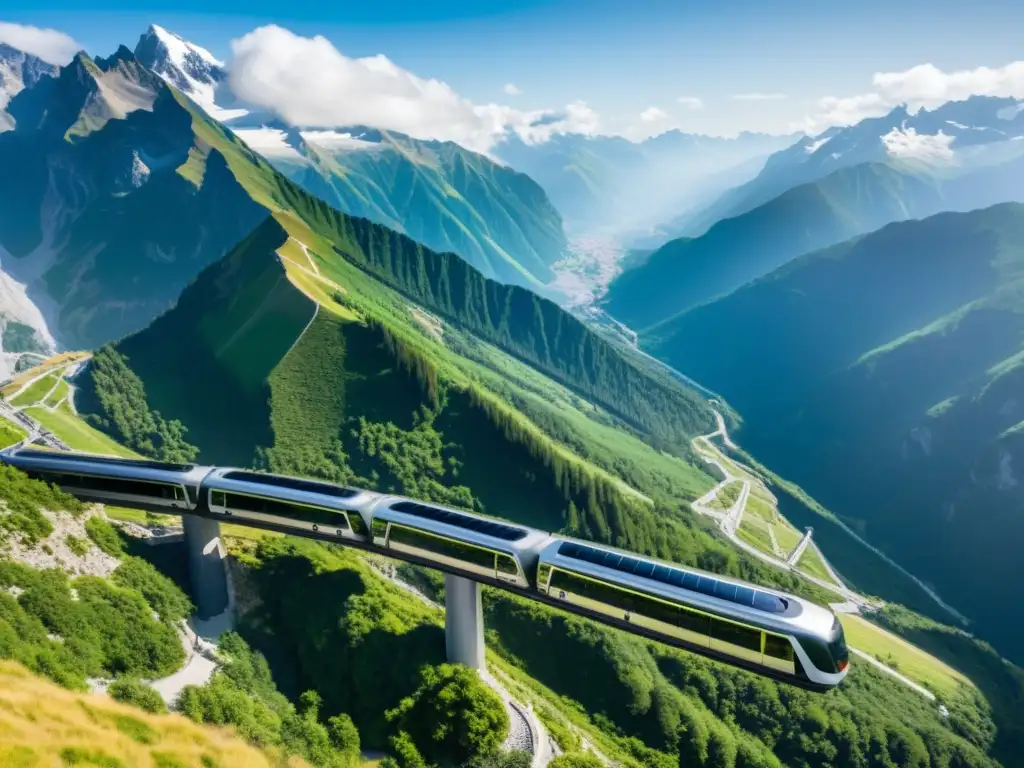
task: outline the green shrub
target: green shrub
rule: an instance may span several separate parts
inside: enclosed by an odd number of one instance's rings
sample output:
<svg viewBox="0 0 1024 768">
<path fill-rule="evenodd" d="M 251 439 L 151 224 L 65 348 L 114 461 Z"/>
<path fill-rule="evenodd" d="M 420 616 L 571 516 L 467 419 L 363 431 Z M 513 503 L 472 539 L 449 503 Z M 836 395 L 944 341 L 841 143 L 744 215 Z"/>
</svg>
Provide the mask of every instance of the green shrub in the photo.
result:
<svg viewBox="0 0 1024 768">
<path fill-rule="evenodd" d="M 107 692 L 114 700 L 135 706 L 148 712 L 158 714 L 167 712 L 166 704 L 160 695 L 156 691 L 135 678 L 121 678 L 110 685 Z"/>
<path fill-rule="evenodd" d="M 69 550 L 78 557 L 83 557 L 89 550 L 90 546 L 89 542 L 84 539 L 68 534 L 65 539 L 65 542 Z"/>
<path fill-rule="evenodd" d="M 124 551 L 124 544 L 118 531 L 111 524 L 99 517 L 94 516 L 87 521 L 85 526 L 87 534 L 101 551 L 113 557 L 120 557 Z"/>
<path fill-rule="evenodd" d="M 126 557 L 114 572 L 113 579 L 114 583 L 141 593 L 164 622 L 175 622 L 190 616 L 194 607 L 187 595 L 170 579 L 145 560 L 137 557 Z"/>
<path fill-rule="evenodd" d="M 499 696 L 486 685 L 475 671 L 462 665 L 444 664 L 435 667 L 429 666 L 422 668 L 420 686 L 412 695 L 403 699 L 395 709 L 385 715 L 400 731 L 409 734 L 420 751 L 428 760 L 439 761 L 454 759 L 463 764 L 496 751 L 508 733 L 509 717 Z"/>
</svg>

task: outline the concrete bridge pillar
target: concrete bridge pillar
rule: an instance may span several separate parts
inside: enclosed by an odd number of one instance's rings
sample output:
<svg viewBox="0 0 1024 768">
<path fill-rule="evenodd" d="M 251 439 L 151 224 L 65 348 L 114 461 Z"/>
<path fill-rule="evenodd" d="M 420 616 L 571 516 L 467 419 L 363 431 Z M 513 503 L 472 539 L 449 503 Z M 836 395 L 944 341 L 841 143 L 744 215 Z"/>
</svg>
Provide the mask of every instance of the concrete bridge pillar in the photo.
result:
<svg viewBox="0 0 1024 768">
<path fill-rule="evenodd" d="M 229 601 L 225 556 L 220 540 L 220 524 L 216 521 L 191 515 L 182 515 L 185 539 L 189 562 L 190 580 L 199 618 L 205 620 L 222 613 L 227 609 Z"/>
<path fill-rule="evenodd" d="M 446 644 L 447 659 L 451 663 L 459 663 L 478 670 L 485 670 L 484 627 L 480 584 L 462 577 L 445 574 Z"/>
</svg>

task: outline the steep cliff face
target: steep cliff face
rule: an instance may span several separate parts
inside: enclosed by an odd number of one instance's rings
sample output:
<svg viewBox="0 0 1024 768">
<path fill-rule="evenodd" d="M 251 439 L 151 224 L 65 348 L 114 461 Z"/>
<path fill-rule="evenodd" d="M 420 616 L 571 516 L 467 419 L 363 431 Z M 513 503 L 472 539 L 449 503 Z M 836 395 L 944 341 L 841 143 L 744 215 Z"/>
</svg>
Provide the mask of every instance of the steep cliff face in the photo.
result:
<svg viewBox="0 0 1024 768">
<path fill-rule="evenodd" d="M 0 212 L 0 265 L 39 311 L 45 322 L 35 327 L 67 346 L 92 347 L 138 329 L 168 307 L 188 281 L 253 228 L 266 214 L 241 188 L 218 153 L 206 154 L 193 130 L 193 116 L 161 79 L 142 66 L 125 47 L 109 58 L 93 60 L 81 54 L 58 74 L 22 91 L 9 105 L 17 129 L 0 135 L 0 163 L 13 171 L 0 177 L 0 192 L 7 201 Z"/>
</svg>

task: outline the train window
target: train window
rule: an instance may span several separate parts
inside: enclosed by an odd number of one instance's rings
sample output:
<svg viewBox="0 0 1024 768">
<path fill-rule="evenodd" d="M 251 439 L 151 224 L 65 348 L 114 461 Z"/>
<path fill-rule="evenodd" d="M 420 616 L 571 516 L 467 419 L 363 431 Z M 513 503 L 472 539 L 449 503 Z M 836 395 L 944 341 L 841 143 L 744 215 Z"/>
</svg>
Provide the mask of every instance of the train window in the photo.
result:
<svg viewBox="0 0 1024 768">
<path fill-rule="evenodd" d="M 367 532 L 367 528 L 361 515 L 356 512 L 348 512 L 347 515 L 349 526 L 354 533 L 358 535 L 365 536 Z"/>
<path fill-rule="evenodd" d="M 391 505 L 392 510 L 462 528 L 475 531 L 497 538 L 508 541 L 516 541 L 525 537 L 529 532 L 525 529 L 434 506 L 408 501 L 403 501 Z"/>
<path fill-rule="evenodd" d="M 225 493 L 225 506 L 236 510 L 253 512 L 284 517 L 302 522 L 336 528 L 347 528 L 348 524 L 344 513 L 331 510 L 312 507 L 275 500 L 235 493 Z"/>
<path fill-rule="evenodd" d="M 59 472 L 54 473 L 40 473 L 52 476 L 51 481 L 59 485 L 65 485 L 99 492 L 124 494 L 171 500 L 185 500 L 184 490 L 181 486 L 127 478 L 110 478 Z"/>
<path fill-rule="evenodd" d="M 710 635 L 710 617 L 684 608 L 681 608 L 677 617 L 677 623 L 679 627 L 704 635 Z"/>
<path fill-rule="evenodd" d="M 637 567 L 640 563 L 640 561 L 627 556 L 623 556 L 618 564 L 617 569 L 618 570 L 628 573 L 634 573 Z"/>
<path fill-rule="evenodd" d="M 224 492 L 220 491 L 212 491 L 211 493 L 210 502 L 212 505 L 221 507 L 226 506 L 226 501 Z"/>
<path fill-rule="evenodd" d="M 761 631 L 745 627 L 722 620 L 712 619 L 710 623 L 710 633 L 712 638 L 738 646 L 746 649 L 761 652 Z"/>
<path fill-rule="evenodd" d="M 836 667 L 836 663 L 826 643 L 820 639 L 816 638 L 800 638 L 799 643 L 806 653 L 813 665 L 818 669 L 826 673 L 835 673 L 839 671 Z"/>
<path fill-rule="evenodd" d="M 715 596 L 715 588 L 718 581 L 705 576 L 699 576 L 697 584 L 694 591 L 710 596 Z"/>
<path fill-rule="evenodd" d="M 753 607 L 764 612 L 775 613 L 784 613 L 788 607 L 788 601 L 782 598 L 764 592 L 756 591 L 754 596 Z"/>
<path fill-rule="evenodd" d="M 436 554 L 480 566 L 491 570 L 495 569 L 495 555 L 493 551 L 484 549 L 439 537 L 399 525 L 393 523 L 390 536 L 390 541 L 421 549 Z"/>
<path fill-rule="evenodd" d="M 518 568 L 514 559 L 507 554 L 499 553 L 497 556 L 497 569 L 499 572 L 514 576 L 518 574 Z"/>
<path fill-rule="evenodd" d="M 543 588 L 547 585 L 551 572 L 552 566 L 546 563 L 538 565 L 538 586 Z"/>
<path fill-rule="evenodd" d="M 648 577 L 654 572 L 654 564 L 641 561 L 634 571 L 635 574 L 642 577 Z"/>
<path fill-rule="evenodd" d="M 680 611 L 679 607 L 658 600 L 642 598 L 643 606 L 639 609 L 642 614 L 650 618 L 672 626 L 678 625 L 678 618 Z"/>
<path fill-rule="evenodd" d="M 374 518 L 372 521 L 372 533 L 374 538 L 384 538 L 387 532 L 388 522 L 383 520 Z"/>
<path fill-rule="evenodd" d="M 734 601 L 738 604 L 751 607 L 754 596 L 754 590 L 739 585 L 736 590 L 735 599 Z"/>
<path fill-rule="evenodd" d="M 793 661 L 794 657 L 793 647 L 788 639 L 768 633 L 766 633 L 764 651 L 765 655 L 780 659 L 787 661 Z"/>
<path fill-rule="evenodd" d="M 845 668 L 848 658 L 848 649 L 845 642 L 845 638 L 840 621 L 836 618 L 833 624 L 833 632 L 836 633 L 829 645 L 829 651 L 832 658 L 840 671 Z"/>
<path fill-rule="evenodd" d="M 231 471 L 224 474 L 224 479 L 273 486 L 306 492 L 315 493 L 341 498 L 349 498 L 357 495 L 360 491 L 328 483 L 286 476 L 246 471 Z"/>
<path fill-rule="evenodd" d="M 785 613 L 789 605 L 786 599 L 710 577 L 660 564 L 647 562 L 594 547 L 590 547 L 574 542 L 565 542 L 560 545 L 558 552 L 562 556 L 587 561 L 625 573 L 630 573 L 674 586 L 772 613 Z"/>
</svg>

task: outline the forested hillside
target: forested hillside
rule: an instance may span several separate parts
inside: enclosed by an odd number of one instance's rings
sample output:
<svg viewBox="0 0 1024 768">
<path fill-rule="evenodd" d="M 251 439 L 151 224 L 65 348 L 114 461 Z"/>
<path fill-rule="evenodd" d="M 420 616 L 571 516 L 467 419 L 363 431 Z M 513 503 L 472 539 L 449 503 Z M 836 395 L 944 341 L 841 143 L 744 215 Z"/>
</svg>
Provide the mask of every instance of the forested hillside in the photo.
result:
<svg viewBox="0 0 1024 768">
<path fill-rule="evenodd" d="M 775 198 L 741 214 L 715 223 L 708 231 L 695 238 L 683 238 L 667 243 L 636 268 L 626 271 L 612 283 L 603 304 L 612 315 L 636 329 L 647 328 L 705 302 L 724 295 L 780 267 L 795 257 L 875 230 L 891 222 L 921 218 L 945 211 L 966 211 L 1003 202 L 1024 200 L 1024 160 L 1017 160 L 949 177 L 931 174 L 916 166 L 867 163 L 842 168 L 821 179 L 787 189 Z"/>
<path fill-rule="evenodd" d="M 793 478 L 890 555 L 935 585 L 941 595 L 975 622 L 974 630 L 1018 660 L 1024 625 L 1004 607 L 1022 577 L 1014 543 L 1024 532 L 1012 510 L 1021 508 L 1021 357 L 1024 341 L 1024 208 L 1015 203 L 964 214 L 943 214 L 917 222 L 894 224 L 867 236 L 804 257 L 721 300 L 696 309 L 652 331 L 645 344 L 657 354 L 723 394 L 744 416 L 743 444 L 783 475 Z M 719 329 L 714 341 L 699 331 L 708 327 Z"/>
<path fill-rule="evenodd" d="M 917 217 L 940 210 L 942 195 L 936 183 L 880 164 L 866 164 L 838 171 L 819 181 L 795 187 L 768 202 L 737 217 L 720 221 L 700 237 L 672 240 L 650 256 L 642 266 L 626 271 L 612 283 L 603 305 L 613 316 L 634 328 L 642 329 L 736 288 L 771 271 L 799 255 L 875 229 L 892 221 Z"/>
<path fill-rule="evenodd" d="M 289 144 L 281 146 L 284 151 L 263 150 L 273 166 L 292 180 L 333 207 L 352 216 L 363 217 L 402 233 L 436 251 L 456 253 L 488 278 L 538 288 L 553 278 L 550 265 L 564 255 L 566 244 L 561 217 L 540 187 L 529 177 L 451 142 L 424 142 L 396 133 L 365 128 L 351 128 L 344 132 L 313 132 L 304 136 L 294 130 L 288 132 Z M 244 138 L 251 133 L 243 130 L 239 134 Z"/>
</svg>

